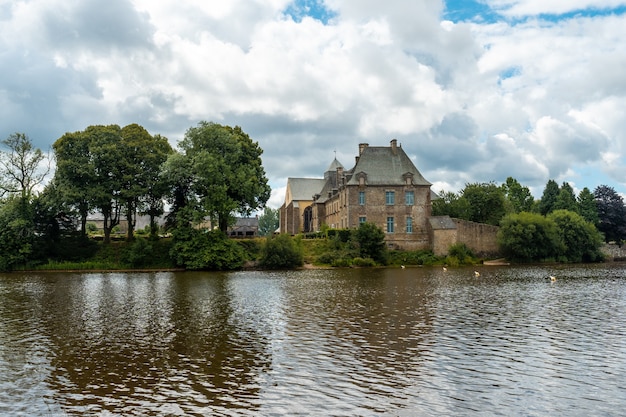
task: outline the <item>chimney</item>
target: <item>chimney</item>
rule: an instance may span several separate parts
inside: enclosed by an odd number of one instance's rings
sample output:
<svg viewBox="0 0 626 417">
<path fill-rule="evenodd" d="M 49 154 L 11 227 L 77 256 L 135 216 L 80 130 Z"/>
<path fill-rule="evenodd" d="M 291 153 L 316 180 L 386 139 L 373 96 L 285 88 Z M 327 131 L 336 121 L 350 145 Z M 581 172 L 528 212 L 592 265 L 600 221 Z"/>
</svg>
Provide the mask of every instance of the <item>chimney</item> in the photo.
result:
<svg viewBox="0 0 626 417">
<path fill-rule="evenodd" d="M 365 148 L 369 146 L 368 145 L 367 143 L 360 143 L 359 146 L 359 156 L 360 156 Z"/>
<path fill-rule="evenodd" d="M 343 167 L 337 167 L 336 174 L 336 182 L 337 186 L 340 186 L 342 183 Z"/>
<path fill-rule="evenodd" d="M 394 155 L 396 154 L 397 150 L 397 139 L 392 139 L 390 143 L 391 148 Z"/>
</svg>

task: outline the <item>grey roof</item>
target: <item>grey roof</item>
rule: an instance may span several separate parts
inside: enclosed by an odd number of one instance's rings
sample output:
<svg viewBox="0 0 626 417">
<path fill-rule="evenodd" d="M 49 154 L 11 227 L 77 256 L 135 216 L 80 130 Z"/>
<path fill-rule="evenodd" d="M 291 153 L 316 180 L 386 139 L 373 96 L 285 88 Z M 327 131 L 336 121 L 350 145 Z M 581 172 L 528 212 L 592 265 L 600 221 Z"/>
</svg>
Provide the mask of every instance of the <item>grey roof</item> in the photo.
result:
<svg viewBox="0 0 626 417">
<path fill-rule="evenodd" d="M 331 171 L 336 171 L 336 169 L 340 167 L 343 168 L 343 165 L 335 158 L 331 163 L 326 172 Z"/>
<path fill-rule="evenodd" d="M 324 179 L 312 178 L 288 178 L 287 185 L 291 193 L 292 201 L 311 201 L 314 195 L 320 193 L 326 181 Z"/>
<path fill-rule="evenodd" d="M 358 174 L 364 172 L 367 176 L 367 185 L 401 185 L 405 183 L 403 175 L 410 172 L 413 176 L 413 183 L 416 185 L 431 185 L 421 174 L 401 147 L 397 146 L 394 153 L 393 147 L 381 147 L 367 146 L 363 150 L 355 166 L 351 171 L 352 176 L 348 182 L 350 185 L 359 183 Z"/>
<path fill-rule="evenodd" d="M 447 216 L 435 216 L 428 219 L 433 230 L 453 230 L 457 228 L 456 223 L 450 217 L 446 215 Z"/>
</svg>

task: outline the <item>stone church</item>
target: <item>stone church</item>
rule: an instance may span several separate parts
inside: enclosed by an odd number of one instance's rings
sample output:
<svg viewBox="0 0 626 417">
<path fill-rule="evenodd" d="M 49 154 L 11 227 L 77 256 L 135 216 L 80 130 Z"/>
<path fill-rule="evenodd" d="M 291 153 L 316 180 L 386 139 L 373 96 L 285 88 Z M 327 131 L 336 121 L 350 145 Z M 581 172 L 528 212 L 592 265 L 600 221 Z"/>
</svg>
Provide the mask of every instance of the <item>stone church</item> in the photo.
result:
<svg viewBox="0 0 626 417">
<path fill-rule="evenodd" d="M 374 223 L 385 232 L 385 240 L 390 248 L 409 250 L 429 249 L 438 255 L 445 255 L 452 244 L 465 243 L 475 254 L 489 256 L 497 255 L 497 227 L 443 216 L 431 217 L 431 201 L 439 197 L 431 190 L 431 183 L 425 179 L 394 138 L 388 147 L 370 146 L 365 143 L 359 144 L 359 152 L 352 169 L 347 169 L 335 158 L 324 174 L 324 178 L 288 178 L 284 203 L 280 209 L 280 233 L 294 234 L 320 231 L 323 225 L 337 229 L 358 227 L 360 223 L 367 222 Z"/>
</svg>

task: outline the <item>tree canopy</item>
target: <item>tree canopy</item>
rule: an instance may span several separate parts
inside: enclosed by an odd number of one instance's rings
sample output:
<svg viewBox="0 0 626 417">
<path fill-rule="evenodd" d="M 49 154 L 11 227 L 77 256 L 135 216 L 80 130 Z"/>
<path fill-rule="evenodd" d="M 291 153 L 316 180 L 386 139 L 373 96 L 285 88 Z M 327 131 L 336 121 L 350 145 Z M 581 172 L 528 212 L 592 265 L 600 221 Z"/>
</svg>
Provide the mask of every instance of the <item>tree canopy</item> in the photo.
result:
<svg viewBox="0 0 626 417">
<path fill-rule="evenodd" d="M 605 185 L 601 185 L 596 188 L 594 192 L 598 216 L 598 230 L 603 233 L 606 242 L 614 241 L 621 243 L 626 237 L 626 208 L 622 197 L 611 187 Z"/>
<path fill-rule="evenodd" d="M 246 216 L 258 208 L 263 208 L 270 196 L 270 190 L 261 159 L 262 149 L 239 127 L 230 127 L 204 121 L 188 130 L 180 145 L 182 152 L 180 156 L 172 156 L 167 165 L 167 175 L 173 182 L 173 193 L 177 190 L 189 190 L 187 202 L 181 201 L 181 204 L 192 204 L 200 215 L 209 217 L 225 233 L 236 212 Z"/>
</svg>

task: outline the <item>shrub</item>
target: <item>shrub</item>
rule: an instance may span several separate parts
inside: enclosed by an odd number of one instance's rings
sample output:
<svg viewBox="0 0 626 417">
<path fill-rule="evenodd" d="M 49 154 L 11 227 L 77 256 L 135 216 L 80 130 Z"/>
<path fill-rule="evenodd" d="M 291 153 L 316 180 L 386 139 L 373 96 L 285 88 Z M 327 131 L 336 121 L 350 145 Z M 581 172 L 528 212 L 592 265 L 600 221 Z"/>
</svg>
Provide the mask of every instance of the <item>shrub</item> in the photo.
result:
<svg viewBox="0 0 626 417">
<path fill-rule="evenodd" d="M 385 235 L 382 229 L 372 223 L 366 222 L 361 224 L 354 232 L 353 238 L 358 242 L 360 256 L 364 258 L 371 258 L 375 261 L 380 264 L 386 265 L 388 261 L 387 252 L 387 248 L 384 241 Z"/>
<path fill-rule="evenodd" d="M 178 266 L 183 266 L 188 269 L 199 270 L 230 270 L 240 268 L 244 262 L 244 252 L 241 246 L 229 239 L 224 233 L 219 230 L 208 231 L 204 229 L 194 229 L 190 227 L 182 227 L 174 230 L 174 243 L 170 251 L 170 255 L 174 261 Z"/>
<path fill-rule="evenodd" d="M 260 264 L 262 267 L 270 269 L 284 269 L 297 267 L 303 265 L 303 251 L 299 241 L 286 234 L 282 234 L 274 237 L 268 237 L 262 249 Z"/>
<path fill-rule="evenodd" d="M 376 265 L 375 261 L 374 260 L 370 258 L 365 258 L 357 257 L 353 259 L 352 260 L 352 266 L 361 267 L 371 267 Z"/>
</svg>

